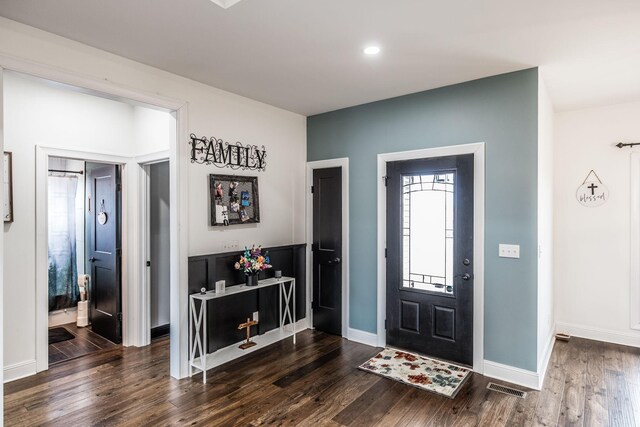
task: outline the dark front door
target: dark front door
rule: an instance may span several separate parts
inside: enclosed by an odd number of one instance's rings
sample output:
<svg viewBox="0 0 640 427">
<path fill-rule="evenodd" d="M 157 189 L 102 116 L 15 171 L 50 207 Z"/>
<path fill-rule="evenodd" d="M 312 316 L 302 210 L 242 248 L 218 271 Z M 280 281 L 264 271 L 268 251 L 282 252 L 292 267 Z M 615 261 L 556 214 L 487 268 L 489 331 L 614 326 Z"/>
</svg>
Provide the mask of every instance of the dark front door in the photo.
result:
<svg viewBox="0 0 640 427">
<path fill-rule="evenodd" d="M 87 270 L 90 275 L 91 284 L 90 301 L 90 317 L 93 331 L 116 343 L 120 343 L 122 339 L 121 326 L 121 199 L 120 166 L 90 163 L 86 163 L 86 187 L 87 205 L 86 222 L 86 236 Z"/>
<path fill-rule="evenodd" d="M 342 236 L 342 167 L 337 168 L 317 169 L 313 171 L 313 241 L 312 245 L 313 265 L 313 327 L 319 330 L 338 335 L 342 335 L 342 266 L 341 262 Z"/>
<path fill-rule="evenodd" d="M 387 326 L 386 339 L 388 345 L 468 365 L 473 365 L 473 154 L 436 158 L 393 162 L 387 163 L 387 290 L 386 313 Z"/>
</svg>

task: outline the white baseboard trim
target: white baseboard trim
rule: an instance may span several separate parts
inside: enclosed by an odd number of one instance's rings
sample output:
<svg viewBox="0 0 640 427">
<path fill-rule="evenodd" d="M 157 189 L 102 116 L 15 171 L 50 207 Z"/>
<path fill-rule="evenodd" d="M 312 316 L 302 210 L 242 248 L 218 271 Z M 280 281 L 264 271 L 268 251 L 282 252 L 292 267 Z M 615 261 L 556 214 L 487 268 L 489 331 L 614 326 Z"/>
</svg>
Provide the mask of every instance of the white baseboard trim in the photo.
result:
<svg viewBox="0 0 640 427">
<path fill-rule="evenodd" d="M 378 339 L 376 334 L 356 329 L 348 328 L 348 334 L 347 338 L 348 340 L 360 343 L 374 347 L 377 347 Z"/>
<path fill-rule="evenodd" d="M 539 385 L 538 389 L 542 389 L 543 383 L 553 349 L 555 341 L 555 332 L 552 328 L 546 346 L 539 360 L 538 369 L 538 377 Z"/>
<path fill-rule="evenodd" d="M 497 379 L 536 390 L 541 390 L 539 376 L 537 372 L 530 371 L 510 366 L 487 360 L 484 360 L 484 375 L 488 377 Z"/>
<path fill-rule="evenodd" d="M 562 333 L 566 333 L 573 336 L 599 341 L 635 347 L 640 347 L 640 332 L 624 332 L 614 331 L 598 328 L 588 326 L 584 326 L 560 322 L 556 322 L 556 331 Z"/>
<path fill-rule="evenodd" d="M 4 375 L 4 383 L 5 383 L 36 374 L 36 359 L 32 360 L 28 360 L 4 367 L 3 373 Z"/>
<path fill-rule="evenodd" d="M 77 319 L 77 308 L 72 308 L 67 310 L 62 310 L 51 312 L 49 313 L 48 322 L 48 327 L 54 327 L 70 323 L 76 323 Z"/>
</svg>

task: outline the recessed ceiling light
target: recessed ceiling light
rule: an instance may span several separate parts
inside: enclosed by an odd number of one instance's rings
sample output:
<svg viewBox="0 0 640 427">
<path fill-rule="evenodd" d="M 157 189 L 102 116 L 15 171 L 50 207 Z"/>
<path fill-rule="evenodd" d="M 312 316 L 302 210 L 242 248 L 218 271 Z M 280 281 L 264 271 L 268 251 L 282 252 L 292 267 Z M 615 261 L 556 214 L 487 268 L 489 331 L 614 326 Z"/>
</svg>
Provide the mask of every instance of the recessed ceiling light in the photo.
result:
<svg viewBox="0 0 640 427">
<path fill-rule="evenodd" d="M 241 0 L 211 0 L 212 2 L 225 9 L 226 9 L 234 5 L 240 1 Z"/>
<path fill-rule="evenodd" d="M 375 55 L 379 53 L 381 49 L 380 48 L 379 46 L 367 46 L 369 47 L 364 48 L 363 52 L 367 55 Z"/>
</svg>

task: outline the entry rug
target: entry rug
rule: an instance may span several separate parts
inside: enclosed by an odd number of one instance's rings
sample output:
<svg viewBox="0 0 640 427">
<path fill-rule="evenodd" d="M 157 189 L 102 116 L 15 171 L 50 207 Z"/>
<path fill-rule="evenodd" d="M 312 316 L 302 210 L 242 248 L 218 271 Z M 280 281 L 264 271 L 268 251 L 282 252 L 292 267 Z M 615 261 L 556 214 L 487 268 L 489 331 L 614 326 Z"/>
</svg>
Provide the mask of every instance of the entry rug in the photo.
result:
<svg viewBox="0 0 640 427">
<path fill-rule="evenodd" d="M 387 347 L 381 352 L 358 367 L 361 369 L 435 393 L 451 398 L 454 398 L 464 382 L 471 375 L 471 370 L 445 362 Z"/>
<path fill-rule="evenodd" d="M 55 328 L 51 328 L 48 333 L 49 337 L 49 344 L 52 344 L 65 341 L 70 340 L 76 337 L 68 331 L 62 327 L 57 327 Z"/>
</svg>

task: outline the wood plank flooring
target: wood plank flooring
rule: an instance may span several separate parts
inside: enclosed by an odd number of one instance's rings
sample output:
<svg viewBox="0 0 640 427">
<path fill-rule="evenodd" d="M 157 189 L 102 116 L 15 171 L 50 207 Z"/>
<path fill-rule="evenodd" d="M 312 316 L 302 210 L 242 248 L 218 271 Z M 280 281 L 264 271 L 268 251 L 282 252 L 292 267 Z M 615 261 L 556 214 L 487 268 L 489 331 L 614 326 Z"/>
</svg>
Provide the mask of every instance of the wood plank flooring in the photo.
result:
<svg viewBox="0 0 640 427">
<path fill-rule="evenodd" d="M 455 399 L 449 399 L 359 370 L 357 366 L 377 353 L 378 349 L 310 330 L 299 333 L 297 346 L 290 339 L 280 342 L 210 371 L 207 385 L 202 384 L 200 374 L 190 379 L 176 380 L 169 377 L 169 342 L 167 338 L 159 339 L 146 348 L 123 348 L 119 346 L 56 365 L 47 371 L 31 377 L 5 384 L 5 426 L 163 426 L 167 425 L 246 426 L 534 426 L 640 426 L 640 349 L 573 338 L 569 343 L 557 342 L 553 351 L 543 390 L 529 392 L 525 400 L 487 390 L 488 378 L 475 374 L 467 381 Z"/>
<path fill-rule="evenodd" d="M 57 343 L 49 344 L 49 364 L 51 365 L 93 353 L 102 350 L 117 347 L 114 343 L 91 331 L 90 327 L 88 328 L 78 328 L 75 323 L 71 323 L 58 326 L 64 328 L 74 335 L 75 338 Z"/>
</svg>

